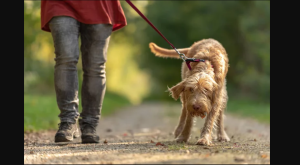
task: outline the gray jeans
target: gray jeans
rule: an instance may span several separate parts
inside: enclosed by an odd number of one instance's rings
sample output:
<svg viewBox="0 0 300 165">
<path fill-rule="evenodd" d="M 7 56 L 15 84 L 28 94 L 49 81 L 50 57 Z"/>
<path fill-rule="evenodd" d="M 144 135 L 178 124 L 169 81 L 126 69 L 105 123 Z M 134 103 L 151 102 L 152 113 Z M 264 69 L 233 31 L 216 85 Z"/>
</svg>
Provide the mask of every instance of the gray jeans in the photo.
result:
<svg viewBox="0 0 300 165">
<path fill-rule="evenodd" d="M 107 59 L 107 50 L 112 30 L 112 25 L 108 24 L 84 24 L 71 17 L 61 16 L 52 18 L 49 24 L 54 43 L 55 51 L 55 67 L 54 78 L 57 103 L 60 110 L 59 119 L 60 117 L 61 122 L 75 122 L 79 117 L 82 117 L 82 121 L 95 125 L 97 125 L 100 118 L 102 106 L 106 88 L 105 63 Z M 81 95 L 82 101 L 82 113 L 79 115 L 78 108 L 79 103 L 78 94 L 78 80 L 77 65 L 79 57 L 79 35 L 81 38 L 81 46 L 80 48 L 82 56 L 83 78 Z"/>
</svg>

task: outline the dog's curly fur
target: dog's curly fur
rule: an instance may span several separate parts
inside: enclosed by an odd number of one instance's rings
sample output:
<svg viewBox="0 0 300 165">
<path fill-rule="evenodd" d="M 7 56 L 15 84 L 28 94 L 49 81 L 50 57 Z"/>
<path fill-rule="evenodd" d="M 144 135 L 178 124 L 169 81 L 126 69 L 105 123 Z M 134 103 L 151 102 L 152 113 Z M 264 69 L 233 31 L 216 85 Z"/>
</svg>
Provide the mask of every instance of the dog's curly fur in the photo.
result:
<svg viewBox="0 0 300 165">
<path fill-rule="evenodd" d="M 207 115 L 205 123 L 201 133 L 201 137 L 197 142 L 197 144 L 206 145 L 212 144 L 212 130 L 215 125 L 218 127 L 217 132 L 217 137 L 219 141 L 230 141 L 224 129 L 223 120 L 223 114 L 227 104 L 228 97 L 226 87 L 226 77 L 229 67 L 227 54 L 223 46 L 217 41 L 213 39 L 203 39 L 203 40 L 196 42 L 189 48 L 179 49 L 179 52 L 184 53 L 189 58 L 202 59 L 206 62 L 192 62 L 190 63 L 192 70 L 189 70 L 184 61 L 182 65 L 181 72 L 182 81 L 176 85 L 169 89 L 171 96 L 176 100 L 180 97 L 182 104 L 182 111 L 178 125 L 175 130 L 174 134 L 177 142 L 187 142 L 189 138 L 193 122 L 193 117 L 201 116 L 203 118 Z M 154 43 L 150 43 L 149 46 L 152 52 L 157 56 L 161 57 L 180 58 L 178 54 L 173 49 L 166 49 L 159 47 Z"/>
</svg>

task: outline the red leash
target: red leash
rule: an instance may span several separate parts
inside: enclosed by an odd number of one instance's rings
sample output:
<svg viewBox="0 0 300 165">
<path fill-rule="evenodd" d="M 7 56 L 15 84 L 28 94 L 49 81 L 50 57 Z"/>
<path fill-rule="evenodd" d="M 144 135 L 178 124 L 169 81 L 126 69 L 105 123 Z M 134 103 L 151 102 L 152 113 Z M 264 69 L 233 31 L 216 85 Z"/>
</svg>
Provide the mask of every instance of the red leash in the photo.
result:
<svg viewBox="0 0 300 165">
<path fill-rule="evenodd" d="M 182 59 L 184 61 L 185 61 L 189 69 L 191 70 L 190 62 L 203 62 L 206 60 L 201 59 L 187 58 L 184 54 L 179 52 L 173 45 L 173 44 L 170 43 L 156 27 L 147 19 L 147 17 L 142 14 L 139 10 L 130 0 L 126 0 L 126 1 L 142 18 L 158 33 L 159 33 L 162 38 L 169 43 L 169 44 L 179 55 Z"/>
</svg>

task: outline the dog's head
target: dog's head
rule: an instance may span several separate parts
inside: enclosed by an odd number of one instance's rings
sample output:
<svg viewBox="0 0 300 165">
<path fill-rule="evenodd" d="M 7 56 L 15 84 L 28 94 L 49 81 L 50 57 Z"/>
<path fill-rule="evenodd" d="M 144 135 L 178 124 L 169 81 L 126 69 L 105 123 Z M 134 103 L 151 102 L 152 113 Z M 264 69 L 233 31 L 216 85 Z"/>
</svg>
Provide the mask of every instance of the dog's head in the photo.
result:
<svg viewBox="0 0 300 165">
<path fill-rule="evenodd" d="M 203 118 L 210 112 L 211 108 L 212 97 L 214 89 L 218 86 L 214 79 L 214 73 L 209 71 L 207 67 L 206 68 L 202 67 L 203 70 L 199 69 L 200 72 L 198 72 L 194 73 L 185 79 L 181 82 L 171 88 L 169 88 L 170 95 L 176 100 L 180 97 L 184 107 L 185 107 L 192 116 L 199 116 Z"/>
</svg>

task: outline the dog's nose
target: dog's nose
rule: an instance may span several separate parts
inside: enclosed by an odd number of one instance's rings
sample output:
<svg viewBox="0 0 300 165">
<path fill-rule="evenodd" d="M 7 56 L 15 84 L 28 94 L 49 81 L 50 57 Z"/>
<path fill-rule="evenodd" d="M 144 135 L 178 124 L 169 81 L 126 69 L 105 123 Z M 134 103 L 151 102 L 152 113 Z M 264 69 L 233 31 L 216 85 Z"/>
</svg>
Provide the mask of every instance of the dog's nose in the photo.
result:
<svg viewBox="0 0 300 165">
<path fill-rule="evenodd" d="M 193 105 L 194 110 L 200 110 L 200 106 L 198 105 Z"/>
</svg>

